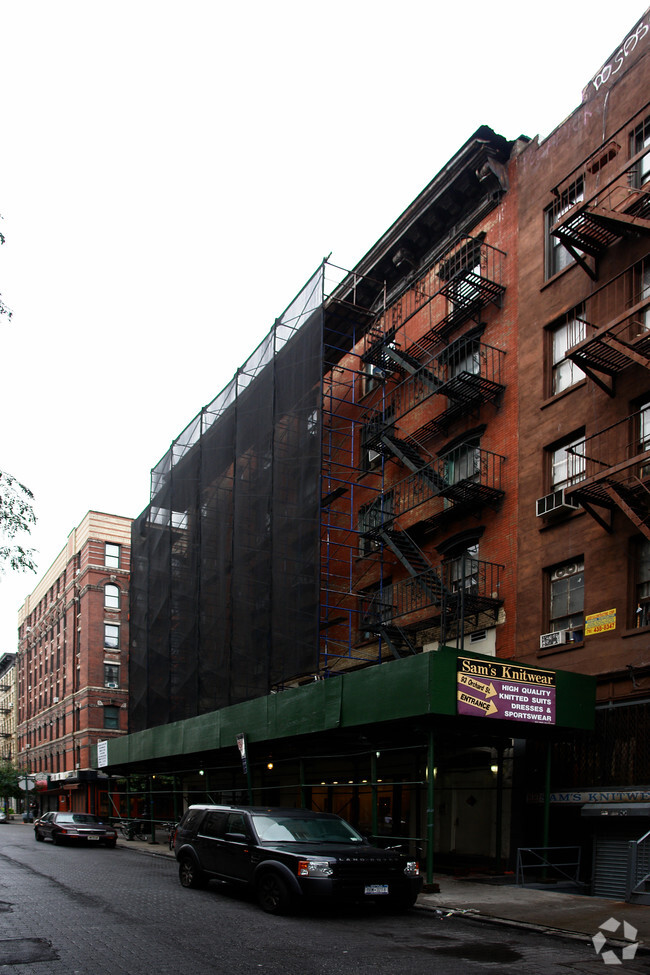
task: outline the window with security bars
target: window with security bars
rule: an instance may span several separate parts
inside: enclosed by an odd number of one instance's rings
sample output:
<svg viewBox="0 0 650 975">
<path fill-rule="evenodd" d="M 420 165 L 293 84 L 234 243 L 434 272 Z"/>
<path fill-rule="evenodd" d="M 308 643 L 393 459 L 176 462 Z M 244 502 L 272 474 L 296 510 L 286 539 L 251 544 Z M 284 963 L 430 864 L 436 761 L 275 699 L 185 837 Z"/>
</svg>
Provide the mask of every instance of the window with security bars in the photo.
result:
<svg viewBox="0 0 650 975">
<path fill-rule="evenodd" d="M 556 395 L 583 379 L 585 374 L 567 355 L 568 351 L 586 338 L 586 323 L 583 318 L 583 308 L 579 307 L 562 318 L 551 330 L 552 394 Z"/>
<path fill-rule="evenodd" d="M 579 632 L 581 640 L 582 635 L 584 616 L 584 561 L 577 560 L 556 567 L 549 573 L 550 592 L 549 615 L 549 631 L 554 632 L 567 629 Z"/>
</svg>

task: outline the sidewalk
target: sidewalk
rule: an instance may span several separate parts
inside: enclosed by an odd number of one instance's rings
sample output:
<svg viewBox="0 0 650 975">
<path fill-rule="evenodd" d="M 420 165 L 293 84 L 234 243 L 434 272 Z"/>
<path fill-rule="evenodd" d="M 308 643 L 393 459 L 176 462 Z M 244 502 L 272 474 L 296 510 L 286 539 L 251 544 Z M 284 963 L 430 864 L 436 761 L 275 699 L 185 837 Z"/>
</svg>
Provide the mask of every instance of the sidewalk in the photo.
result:
<svg viewBox="0 0 650 975">
<path fill-rule="evenodd" d="M 442 874 L 434 876 L 435 883 L 440 887 L 439 893 L 422 893 L 418 899 L 417 908 L 433 912 L 439 919 L 450 913 L 466 914 L 480 920 L 527 928 L 561 936 L 590 940 L 598 932 L 601 925 L 613 918 L 620 923 L 620 928 L 614 933 L 605 930 L 608 942 L 614 945 L 627 943 L 623 931 L 623 921 L 636 929 L 640 950 L 650 951 L 650 906 L 631 904 L 616 900 L 562 892 L 557 890 L 518 887 L 513 884 L 491 883 L 484 880 L 458 878 Z M 174 858 L 173 852 L 169 850 L 165 839 L 156 844 L 118 839 L 118 846 L 151 855 Z"/>
</svg>

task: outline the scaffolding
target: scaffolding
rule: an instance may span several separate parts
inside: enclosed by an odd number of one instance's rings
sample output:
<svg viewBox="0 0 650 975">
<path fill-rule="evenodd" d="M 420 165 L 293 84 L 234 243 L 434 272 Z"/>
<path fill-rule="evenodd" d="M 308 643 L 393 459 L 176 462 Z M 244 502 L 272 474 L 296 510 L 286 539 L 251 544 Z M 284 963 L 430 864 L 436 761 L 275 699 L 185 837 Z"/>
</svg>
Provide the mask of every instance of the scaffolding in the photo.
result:
<svg viewBox="0 0 650 975">
<path fill-rule="evenodd" d="M 391 294 L 386 283 L 349 274 L 325 301 L 322 462 L 320 673 L 326 676 L 349 668 L 421 651 L 425 642 L 462 641 L 467 628 L 497 619 L 501 567 L 464 554 L 441 563 L 431 561 L 431 538 L 459 518 L 500 504 L 504 493 L 501 481 L 503 457 L 480 447 L 480 433 L 459 438 L 442 451 L 435 441 L 448 434 L 456 419 L 478 418 L 485 404 L 498 405 L 505 388 L 502 375 L 504 352 L 481 341 L 487 305 L 499 306 L 505 289 L 502 277 L 503 252 L 487 244 L 483 236 L 454 238 L 427 268 Z"/>
<path fill-rule="evenodd" d="M 486 404 L 497 406 L 505 387 L 502 378 L 503 352 L 482 342 L 482 315 L 489 304 L 499 305 L 504 289 L 501 276 L 503 253 L 477 237 L 452 240 L 420 276 L 390 293 L 386 282 L 346 271 L 325 260 L 224 390 L 192 420 L 152 471 L 150 504 L 134 524 L 132 539 L 130 725 L 132 731 L 190 717 L 351 668 L 421 651 L 425 640 L 463 639 L 467 622 L 478 627 L 498 614 L 501 567 L 459 552 L 444 562 L 431 561 L 431 537 L 464 516 L 501 503 L 501 456 L 480 447 L 480 432 L 457 438 L 442 451 L 437 443 L 459 418 L 478 417 Z"/>
</svg>

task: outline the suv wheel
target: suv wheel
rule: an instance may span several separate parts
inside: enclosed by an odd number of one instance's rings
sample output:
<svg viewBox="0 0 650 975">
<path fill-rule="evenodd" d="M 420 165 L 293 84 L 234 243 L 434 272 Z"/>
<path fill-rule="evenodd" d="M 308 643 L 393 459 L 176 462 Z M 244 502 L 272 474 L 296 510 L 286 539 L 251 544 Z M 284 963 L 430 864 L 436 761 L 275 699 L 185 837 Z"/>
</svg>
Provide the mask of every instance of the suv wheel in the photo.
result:
<svg viewBox="0 0 650 975">
<path fill-rule="evenodd" d="M 182 886 L 188 888 L 198 888 L 205 885 L 205 878 L 203 873 L 191 857 L 185 856 L 179 861 L 179 879 Z"/>
<path fill-rule="evenodd" d="M 262 874 L 256 885 L 256 892 L 259 905 L 265 912 L 278 915 L 288 913 L 293 903 L 293 898 L 284 880 L 274 872 L 269 871 Z"/>
</svg>

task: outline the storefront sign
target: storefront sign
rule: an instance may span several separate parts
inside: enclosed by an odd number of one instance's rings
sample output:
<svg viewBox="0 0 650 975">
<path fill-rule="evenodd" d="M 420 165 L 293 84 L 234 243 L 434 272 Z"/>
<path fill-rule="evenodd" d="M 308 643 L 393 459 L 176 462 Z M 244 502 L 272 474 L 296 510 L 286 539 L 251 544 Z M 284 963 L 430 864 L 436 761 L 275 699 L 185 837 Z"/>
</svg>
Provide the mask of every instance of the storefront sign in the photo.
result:
<svg viewBox="0 0 650 975">
<path fill-rule="evenodd" d="M 473 658 L 458 657 L 457 678 L 457 714 L 468 715 L 553 725 L 555 721 L 555 672 L 496 660 L 487 662 Z"/>
<path fill-rule="evenodd" d="M 584 630 L 585 636 L 591 635 L 613 630 L 616 628 L 616 609 L 612 609 L 585 616 L 585 626 Z"/>
<path fill-rule="evenodd" d="M 637 803 L 642 804 L 650 802 L 650 790 L 626 790 L 606 791 L 597 789 L 593 791 L 560 791 L 550 793 L 550 802 L 554 804 L 571 805 L 581 805 L 587 803 Z M 529 793 L 525 800 L 530 803 L 544 803 L 544 793 L 539 793 Z"/>
<path fill-rule="evenodd" d="M 108 766 L 108 740 L 97 741 L 97 767 L 102 768 Z"/>
</svg>

